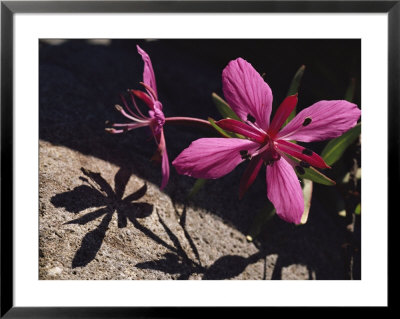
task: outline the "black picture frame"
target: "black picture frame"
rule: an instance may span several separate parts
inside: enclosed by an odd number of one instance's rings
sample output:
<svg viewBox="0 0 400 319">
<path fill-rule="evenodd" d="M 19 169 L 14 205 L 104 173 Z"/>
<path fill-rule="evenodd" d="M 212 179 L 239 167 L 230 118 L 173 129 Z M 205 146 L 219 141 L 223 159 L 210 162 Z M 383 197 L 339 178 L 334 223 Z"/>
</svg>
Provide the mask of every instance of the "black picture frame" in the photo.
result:
<svg viewBox="0 0 400 319">
<path fill-rule="evenodd" d="M 389 185 L 388 199 L 389 207 L 393 207 L 396 188 L 394 184 L 399 180 L 399 131 L 398 127 L 400 96 L 400 1 L 395 1 L 1 1 L 1 216 L 1 277 L 0 281 L 1 289 L 1 318 L 129 318 L 161 317 L 163 318 L 190 317 L 189 312 L 198 315 L 204 310 L 172 307 L 168 308 L 95 307 L 78 308 L 74 307 L 53 308 L 41 307 L 27 308 L 14 306 L 13 293 L 13 139 L 13 25 L 14 13 L 118 13 L 137 12 L 141 13 L 150 12 L 168 13 L 217 12 L 242 12 L 253 13 L 257 12 L 286 13 L 294 12 L 301 13 L 388 13 L 388 105 L 389 109 L 388 126 L 388 151 Z M 227 309 L 213 309 L 214 314 L 222 313 L 227 314 Z"/>
</svg>

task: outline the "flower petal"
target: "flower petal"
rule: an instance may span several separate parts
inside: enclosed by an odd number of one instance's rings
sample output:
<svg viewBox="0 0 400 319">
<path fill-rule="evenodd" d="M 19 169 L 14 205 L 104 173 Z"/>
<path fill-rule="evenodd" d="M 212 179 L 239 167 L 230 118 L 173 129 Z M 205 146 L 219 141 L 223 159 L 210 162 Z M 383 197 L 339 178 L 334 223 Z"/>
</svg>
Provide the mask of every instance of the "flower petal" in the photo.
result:
<svg viewBox="0 0 400 319">
<path fill-rule="evenodd" d="M 357 105 L 344 100 L 332 100 L 330 101 L 320 101 L 305 109 L 298 113 L 296 117 L 277 134 L 277 138 L 287 139 L 305 142 L 319 141 L 338 137 L 348 130 L 356 125 L 361 113 L 361 112 Z"/>
<path fill-rule="evenodd" d="M 245 171 L 240 182 L 239 193 L 239 198 L 241 199 L 244 195 L 244 194 L 247 190 L 252 184 L 257 176 L 263 162 L 263 159 L 261 155 L 260 155 L 253 157 L 250 161 L 249 165 L 247 166 Z"/>
<path fill-rule="evenodd" d="M 154 72 L 152 65 L 151 60 L 148 54 L 142 49 L 137 45 L 137 50 L 138 52 L 142 57 L 144 64 L 143 78 L 143 82 L 147 85 L 157 94 L 157 90 L 155 77 Z"/>
<path fill-rule="evenodd" d="M 319 155 L 304 147 L 284 140 L 276 141 L 278 149 L 288 154 L 308 163 L 312 166 L 319 168 L 330 168 L 325 162 Z"/>
<path fill-rule="evenodd" d="M 259 143 L 263 143 L 264 142 L 265 134 L 253 127 L 245 123 L 236 120 L 230 119 L 224 119 L 217 122 L 216 121 L 216 125 L 217 125 L 224 130 L 240 134 L 256 141 Z"/>
<path fill-rule="evenodd" d="M 161 130 L 160 142 L 159 147 L 161 152 L 162 158 L 161 168 L 162 172 L 162 178 L 161 189 L 164 189 L 167 184 L 169 179 L 170 171 L 168 157 L 165 139 L 163 130 Z"/>
<path fill-rule="evenodd" d="M 280 105 L 275 114 L 269 128 L 268 133 L 271 137 L 274 137 L 278 132 L 284 123 L 292 112 L 296 106 L 298 101 L 297 94 L 286 97 Z"/>
<path fill-rule="evenodd" d="M 243 161 L 240 151 L 255 151 L 259 146 L 259 144 L 248 140 L 235 138 L 201 138 L 191 143 L 191 145 L 182 152 L 172 163 L 175 167 L 178 173 L 198 178 L 214 179 L 224 176 L 230 172 L 239 164 Z"/>
<path fill-rule="evenodd" d="M 279 217 L 288 222 L 299 224 L 304 210 L 304 203 L 301 185 L 291 165 L 282 157 L 281 159 L 268 166 L 266 175 L 267 183 L 267 195 L 269 199 L 273 204 Z"/>
<path fill-rule="evenodd" d="M 268 128 L 272 105 L 273 96 L 270 88 L 257 71 L 253 68 L 251 64 L 241 58 L 231 61 L 225 68 L 222 75 L 223 85 L 223 92 L 226 100 L 231 107 L 242 120 L 247 121 L 249 116 L 254 118 L 257 125 L 265 130 Z"/>
</svg>

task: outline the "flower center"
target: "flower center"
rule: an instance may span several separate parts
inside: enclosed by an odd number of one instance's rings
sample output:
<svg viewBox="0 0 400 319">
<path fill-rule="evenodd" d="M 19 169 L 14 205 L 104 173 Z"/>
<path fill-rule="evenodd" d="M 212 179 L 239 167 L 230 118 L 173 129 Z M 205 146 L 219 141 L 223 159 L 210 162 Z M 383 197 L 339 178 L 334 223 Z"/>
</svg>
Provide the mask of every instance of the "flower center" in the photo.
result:
<svg viewBox="0 0 400 319">
<path fill-rule="evenodd" d="M 269 146 L 262 154 L 262 156 L 266 164 L 267 165 L 271 165 L 276 161 L 278 161 L 281 157 L 281 155 L 276 151 L 276 147 L 272 144 L 274 143 L 272 141 Z"/>
<path fill-rule="evenodd" d="M 161 109 L 162 109 L 162 104 L 158 101 L 157 100 L 154 104 L 154 110 L 150 110 L 149 113 L 150 118 L 151 116 L 154 131 L 156 134 L 160 133 L 160 131 L 162 128 L 165 122 L 165 117 Z"/>
<path fill-rule="evenodd" d="M 267 165 L 272 165 L 273 163 L 281 158 L 281 156 L 277 151 L 277 149 L 273 140 L 266 134 L 264 138 L 264 141 L 261 143 L 259 148 L 254 152 L 250 154 L 247 150 L 242 150 L 241 149 L 240 154 L 243 160 L 251 159 L 252 157 L 260 155 L 266 164 Z"/>
</svg>

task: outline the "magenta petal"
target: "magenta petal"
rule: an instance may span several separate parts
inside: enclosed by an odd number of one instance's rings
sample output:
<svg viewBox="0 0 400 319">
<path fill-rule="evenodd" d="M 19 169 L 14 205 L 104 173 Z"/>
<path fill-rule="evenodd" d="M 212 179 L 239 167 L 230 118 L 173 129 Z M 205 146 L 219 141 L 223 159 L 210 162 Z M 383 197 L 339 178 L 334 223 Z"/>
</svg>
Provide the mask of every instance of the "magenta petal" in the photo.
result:
<svg viewBox="0 0 400 319">
<path fill-rule="evenodd" d="M 223 91 L 225 98 L 230 106 L 243 121 L 247 121 L 249 115 L 255 119 L 258 126 L 265 130 L 268 128 L 272 105 L 273 96 L 270 88 L 257 71 L 253 68 L 251 64 L 241 58 L 231 61 L 225 68 L 222 75 L 223 85 Z"/>
<path fill-rule="evenodd" d="M 269 199 L 273 204 L 279 217 L 288 222 L 299 224 L 304 210 L 304 203 L 301 185 L 291 165 L 283 158 L 282 158 L 271 165 L 267 167 L 267 195 Z"/>
<path fill-rule="evenodd" d="M 143 82 L 147 85 L 157 94 L 156 82 L 154 72 L 150 58 L 148 54 L 137 45 L 137 50 L 138 52 L 142 57 L 144 64 L 143 78 Z"/>
<path fill-rule="evenodd" d="M 164 189 L 167 184 L 169 179 L 170 171 L 168 157 L 165 140 L 163 130 L 161 130 L 160 145 L 161 149 L 162 161 L 161 165 L 162 173 L 162 178 L 161 189 Z"/>
<path fill-rule="evenodd" d="M 277 138 L 293 140 L 305 142 L 319 141 L 338 137 L 348 130 L 355 126 L 361 114 L 361 112 L 357 105 L 344 100 L 334 100 L 330 101 L 320 101 L 303 110 L 287 125 L 277 134 Z M 310 121 L 312 120 L 308 125 L 303 125 Z"/>
<path fill-rule="evenodd" d="M 243 161 L 240 152 L 244 150 L 249 151 L 255 151 L 259 146 L 259 144 L 245 139 L 229 138 L 201 138 L 191 143 L 191 145 L 187 148 L 172 162 L 178 173 L 198 178 L 214 179 L 224 176 L 230 172 L 239 164 Z"/>
</svg>

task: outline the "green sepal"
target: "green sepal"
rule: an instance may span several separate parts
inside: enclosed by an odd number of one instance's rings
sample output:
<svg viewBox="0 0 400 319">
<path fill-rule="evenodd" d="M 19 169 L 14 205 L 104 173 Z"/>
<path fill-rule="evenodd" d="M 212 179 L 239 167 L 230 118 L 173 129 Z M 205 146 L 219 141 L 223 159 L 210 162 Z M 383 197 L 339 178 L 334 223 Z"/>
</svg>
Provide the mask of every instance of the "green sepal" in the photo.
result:
<svg viewBox="0 0 400 319">
<path fill-rule="evenodd" d="M 237 115 L 231 108 L 228 104 L 228 103 L 215 93 L 212 93 L 212 96 L 214 103 L 216 106 L 219 112 L 223 118 L 229 118 L 241 121 L 241 120 Z"/>
<path fill-rule="evenodd" d="M 230 138 L 240 138 L 244 139 L 245 137 L 239 134 L 231 132 L 224 130 L 217 125 L 214 119 L 210 118 L 208 118 L 208 119 L 210 123 L 213 127 L 213 128 L 219 132 L 222 136 Z"/>
<path fill-rule="evenodd" d="M 208 120 L 214 129 L 224 137 L 231 138 L 235 138 L 237 137 L 235 133 L 232 133 L 224 130 L 217 125 L 216 126 L 215 120 L 209 117 Z"/>
</svg>

